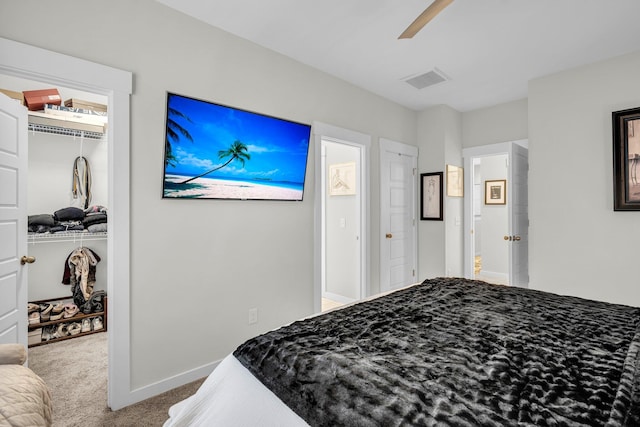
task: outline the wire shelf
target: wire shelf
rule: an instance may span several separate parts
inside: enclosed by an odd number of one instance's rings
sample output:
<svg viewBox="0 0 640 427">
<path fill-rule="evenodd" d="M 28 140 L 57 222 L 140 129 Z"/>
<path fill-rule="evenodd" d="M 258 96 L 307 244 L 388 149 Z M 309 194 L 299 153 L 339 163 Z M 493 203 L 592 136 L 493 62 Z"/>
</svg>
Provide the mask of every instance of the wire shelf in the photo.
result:
<svg viewBox="0 0 640 427">
<path fill-rule="evenodd" d="M 77 243 L 89 241 L 103 240 L 107 239 L 108 233 L 109 232 L 68 231 L 70 232 L 44 233 L 28 233 L 28 243 L 32 244 L 41 243 L 66 242 L 72 242 Z"/>
<path fill-rule="evenodd" d="M 52 134 L 76 137 L 82 137 L 92 139 L 101 139 L 105 136 L 103 133 L 81 130 L 48 125 L 33 123 L 29 123 L 28 126 L 29 131 Z"/>
</svg>

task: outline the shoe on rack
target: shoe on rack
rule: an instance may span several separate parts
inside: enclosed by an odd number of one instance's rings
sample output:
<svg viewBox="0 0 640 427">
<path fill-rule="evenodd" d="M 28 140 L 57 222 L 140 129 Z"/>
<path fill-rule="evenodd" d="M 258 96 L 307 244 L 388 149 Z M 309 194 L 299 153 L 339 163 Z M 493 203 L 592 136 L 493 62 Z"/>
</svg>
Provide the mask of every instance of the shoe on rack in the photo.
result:
<svg viewBox="0 0 640 427">
<path fill-rule="evenodd" d="M 28 313 L 30 314 L 34 312 L 34 311 L 38 311 L 40 310 L 40 306 L 37 304 L 32 303 L 28 303 Z"/>
<path fill-rule="evenodd" d="M 64 323 L 59 323 L 61 324 L 58 324 L 55 332 L 53 338 L 61 338 L 66 336 L 69 335 L 67 328 L 68 325 Z"/>
<path fill-rule="evenodd" d="M 71 303 L 67 303 L 64 307 L 64 318 L 69 318 L 75 316 L 79 311 L 78 306 L 77 308 L 76 304 Z"/>
<path fill-rule="evenodd" d="M 41 341 L 47 341 L 53 338 L 52 335 L 52 331 L 51 326 L 44 326 L 42 329 Z"/>
<path fill-rule="evenodd" d="M 93 318 L 92 321 L 93 330 L 99 330 L 103 328 L 103 324 L 102 317 L 100 316 Z"/>
<path fill-rule="evenodd" d="M 87 332 L 91 331 L 91 320 L 88 318 L 86 318 L 82 320 L 81 332 Z"/>
<path fill-rule="evenodd" d="M 29 314 L 29 324 L 36 324 L 40 323 L 40 313 L 39 311 L 35 311 Z"/>
<path fill-rule="evenodd" d="M 58 302 L 54 304 L 51 313 L 51 315 L 56 315 L 64 312 L 64 305 L 62 302 Z"/>
<path fill-rule="evenodd" d="M 67 326 L 67 328 L 68 334 L 73 336 L 79 334 L 81 331 L 84 332 L 79 322 L 74 322 Z"/>
<path fill-rule="evenodd" d="M 50 314 L 53 308 L 53 304 L 44 304 L 40 306 L 40 317 L 42 322 L 48 322 L 50 318 Z"/>
<path fill-rule="evenodd" d="M 52 321 L 59 320 L 63 318 L 64 312 L 64 304 L 63 304 L 59 302 L 52 306 L 53 307 L 50 314 L 50 320 Z"/>
</svg>

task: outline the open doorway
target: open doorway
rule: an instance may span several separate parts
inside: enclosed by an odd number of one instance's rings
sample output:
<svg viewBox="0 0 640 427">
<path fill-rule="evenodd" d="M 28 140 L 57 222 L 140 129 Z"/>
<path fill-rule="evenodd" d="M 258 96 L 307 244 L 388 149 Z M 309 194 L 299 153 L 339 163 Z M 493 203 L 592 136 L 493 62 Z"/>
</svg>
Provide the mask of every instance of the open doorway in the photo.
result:
<svg viewBox="0 0 640 427">
<path fill-rule="evenodd" d="M 508 234 L 509 223 L 507 213 L 506 197 L 499 193 L 505 189 L 497 187 L 492 194 L 493 183 L 499 186 L 502 182 L 506 182 L 508 173 L 508 157 L 506 153 L 473 158 L 472 167 L 472 184 L 471 188 L 473 202 L 472 207 L 473 229 L 471 244 L 474 263 L 473 278 L 496 284 L 509 285 L 509 258 L 508 249 L 503 236 Z M 496 200 L 495 204 L 490 202 Z"/>
<path fill-rule="evenodd" d="M 323 311 L 362 299 L 368 295 L 368 232 L 368 164 L 370 136 L 320 123 L 314 123 L 316 154 L 316 262 L 314 307 L 316 312 Z"/>
<path fill-rule="evenodd" d="M 107 156 L 108 206 L 110 207 L 109 228 L 106 251 L 109 261 L 106 267 L 109 318 L 107 322 L 109 370 L 108 377 L 108 404 L 114 411 L 134 402 L 130 388 L 129 309 L 129 169 L 121 165 L 129 165 L 129 97 L 132 91 L 132 77 L 131 73 L 20 43 L 0 38 L 0 74 L 47 83 L 53 87 L 60 86 L 106 96 L 109 111 L 108 115 L 109 123 L 106 146 Z M 23 330 L 27 331 L 27 305 L 26 300 L 19 304 L 20 316 L 26 322 Z M 27 247 L 27 234 L 18 237 L 24 242 L 23 247 Z M 115 165 L 119 165 L 117 175 Z M 118 335 L 112 334 L 117 329 Z"/>
<path fill-rule="evenodd" d="M 465 149 L 463 153 L 465 168 L 471 173 L 465 174 L 465 186 L 470 189 L 465 198 L 465 231 L 464 254 L 465 277 L 478 279 L 497 284 L 526 287 L 528 282 L 528 141 L 523 140 Z"/>
<path fill-rule="evenodd" d="M 361 163 L 361 147 L 324 138 L 321 140 L 322 164 L 322 179 L 323 207 L 322 211 L 323 247 L 322 296 L 323 300 L 322 311 L 359 300 L 361 296 L 361 267 L 362 261 L 360 243 L 362 213 L 360 199 L 362 195 L 361 180 L 357 178 Z"/>
</svg>

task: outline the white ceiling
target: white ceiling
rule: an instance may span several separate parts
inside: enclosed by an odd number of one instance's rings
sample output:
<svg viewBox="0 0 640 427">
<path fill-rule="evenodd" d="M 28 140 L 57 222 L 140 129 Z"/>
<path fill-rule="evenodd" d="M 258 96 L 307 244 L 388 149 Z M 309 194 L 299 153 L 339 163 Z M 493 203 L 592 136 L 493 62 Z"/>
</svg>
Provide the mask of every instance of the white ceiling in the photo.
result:
<svg viewBox="0 0 640 427">
<path fill-rule="evenodd" d="M 430 4 L 430 0 L 157 0 L 168 6 L 231 33 L 314 67 L 414 110 L 421 110 L 434 105 L 445 104 L 462 112 L 527 97 L 527 82 L 534 78 L 631 52 L 640 50 L 640 0 L 456 0 L 412 39 L 398 40 L 400 33 Z M 435 66 L 451 80 L 419 90 L 404 82 L 407 78 L 431 71 Z"/>
</svg>

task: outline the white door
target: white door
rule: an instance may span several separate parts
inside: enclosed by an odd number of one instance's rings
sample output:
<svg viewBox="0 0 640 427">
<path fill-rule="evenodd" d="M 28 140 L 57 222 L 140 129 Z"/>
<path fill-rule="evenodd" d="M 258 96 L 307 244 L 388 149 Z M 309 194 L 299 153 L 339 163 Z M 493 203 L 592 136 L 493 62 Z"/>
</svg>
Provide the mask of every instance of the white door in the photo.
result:
<svg viewBox="0 0 640 427">
<path fill-rule="evenodd" d="M 28 159 L 27 154 L 27 109 L 5 95 L 0 93 L 0 343 L 22 343 L 26 348 L 28 323 L 27 310 L 27 266 L 20 260 L 26 256 L 27 245 L 26 172 Z"/>
<path fill-rule="evenodd" d="M 528 149 L 517 144 L 513 143 L 510 148 L 509 173 L 510 178 L 507 190 L 507 198 L 509 213 L 509 229 L 511 233 L 511 240 L 507 240 L 510 247 L 509 256 L 510 269 L 509 274 L 509 284 L 513 286 L 527 287 L 529 281 L 528 270 L 528 227 L 529 223 L 528 216 Z"/>
<path fill-rule="evenodd" d="M 380 263 L 381 267 L 380 288 L 381 293 L 417 282 L 417 249 L 416 226 L 417 205 L 416 201 L 417 187 L 417 148 L 403 144 L 381 139 L 381 148 L 380 152 L 381 160 L 381 218 Z"/>
</svg>

